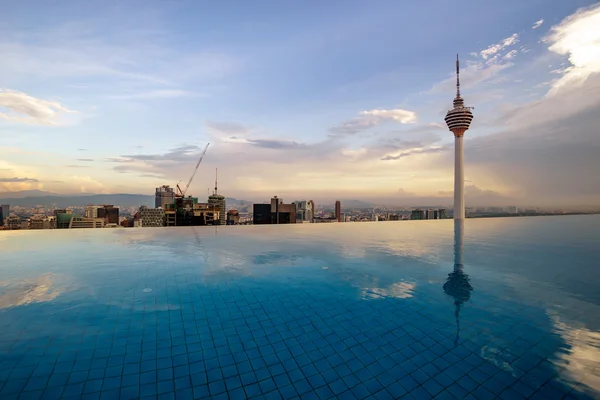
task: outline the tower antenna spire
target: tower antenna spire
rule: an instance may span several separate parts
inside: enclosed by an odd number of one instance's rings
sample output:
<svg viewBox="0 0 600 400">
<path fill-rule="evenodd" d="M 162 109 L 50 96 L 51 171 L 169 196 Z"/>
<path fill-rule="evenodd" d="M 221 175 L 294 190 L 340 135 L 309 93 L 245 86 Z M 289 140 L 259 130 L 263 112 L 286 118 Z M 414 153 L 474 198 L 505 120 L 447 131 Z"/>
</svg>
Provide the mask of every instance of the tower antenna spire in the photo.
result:
<svg viewBox="0 0 600 400">
<path fill-rule="evenodd" d="M 218 194 L 217 188 L 218 176 L 218 168 L 216 168 L 215 177 L 215 189 L 214 193 L 215 195 Z"/>
<path fill-rule="evenodd" d="M 459 69 L 459 57 L 457 53 L 456 66 L 456 76 L 457 84 L 456 82 L 457 92 L 457 98 L 460 97 L 460 90 Z"/>
</svg>

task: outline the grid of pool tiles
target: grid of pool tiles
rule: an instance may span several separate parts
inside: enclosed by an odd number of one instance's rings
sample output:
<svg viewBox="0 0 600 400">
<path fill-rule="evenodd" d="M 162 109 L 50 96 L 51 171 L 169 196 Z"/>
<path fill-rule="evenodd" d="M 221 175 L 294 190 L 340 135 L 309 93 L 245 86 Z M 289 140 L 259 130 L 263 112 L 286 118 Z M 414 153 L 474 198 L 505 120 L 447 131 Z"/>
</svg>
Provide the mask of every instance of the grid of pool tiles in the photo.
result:
<svg viewBox="0 0 600 400">
<path fill-rule="evenodd" d="M 529 326 L 517 317 L 494 319 L 496 325 L 511 341 L 502 359 L 510 361 L 509 370 L 483 353 L 480 330 L 488 321 L 485 310 L 471 309 L 473 316 L 462 321 L 463 337 L 455 344 L 456 327 L 452 312 L 447 304 L 437 305 L 428 300 L 382 298 L 376 301 L 360 300 L 340 290 L 340 286 L 319 282 L 272 282 L 249 279 L 225 282 L 211 287 L 177 277 L 166 279 L 151 292 L 137 288 L 112 298 L 107 306 L 91 302 L 61 307 L 46 303 L 30 304 L 27 312 L 14 310 L 3 313 L 5 333 L 0 334 L 0 399 L 132 399 L 253 398 L 352 399 L 377 398 L 450 399 L 589 398 L 559 380 L 557 367 L 548 360 L 554 350 L 551 339 L 535 334 L 535 325 Z"/>
</svg>

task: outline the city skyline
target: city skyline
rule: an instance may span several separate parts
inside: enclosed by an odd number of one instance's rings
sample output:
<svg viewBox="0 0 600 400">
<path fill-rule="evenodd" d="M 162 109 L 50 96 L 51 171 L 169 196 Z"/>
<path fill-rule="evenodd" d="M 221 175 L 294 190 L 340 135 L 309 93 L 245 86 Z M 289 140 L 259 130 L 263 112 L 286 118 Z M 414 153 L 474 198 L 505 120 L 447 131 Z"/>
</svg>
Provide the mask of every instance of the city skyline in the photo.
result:
<svg viewBox="0 0 600 400">
<path fill-rule="evenodd" d="M 322 202 L 353 198 L 383 204 L 450 204 L 453 190 L 453 139 L 443 122 L 454 88 L 453 58 L 458 52 L 465 66 L 461 71 L 462 88 L 468 91 L 468 103 L 477 107 L 477 117 L 465 138 L 465 198 L 467 206 L 536 204 L 541 206 L 586 205 L 600 202 L 599 160 L 600 140 L 596 131 L 600 118 L 594 110 L 600 105 L 600 6 L 589 1 L 555 2 L 549 8 L 546 1 L 465 4 L 466 14 L 439 0 L 427 7 L 384 1 L 360 5 L 337 2 L 303 4 L 302 8 L 265 1 L 253 8 L 241 3 L 235 13 L 229 7 L 182 2 L 73 4 L 68 19 L 59 7 L 47 6 L 48 20 L 27 12 L 27 5 L 14 3 L 6 7 L 7 22 L 1 26 L 0 53 L 6 61 L 0 68 L 0 126 L 4 137 L 0 149 L 0 194 L 32 189 L 62 194 L 101 193 L 153 193 L 155 187 L 187 181 L 204 145 L 212 143 L 188 193 L 202 198 L 213 185 L 215 167 L 219 167 L 219 190 L 224 196 L 255 201 L 277 195 L 290 200 L 315 198 Z"/>
</svg>

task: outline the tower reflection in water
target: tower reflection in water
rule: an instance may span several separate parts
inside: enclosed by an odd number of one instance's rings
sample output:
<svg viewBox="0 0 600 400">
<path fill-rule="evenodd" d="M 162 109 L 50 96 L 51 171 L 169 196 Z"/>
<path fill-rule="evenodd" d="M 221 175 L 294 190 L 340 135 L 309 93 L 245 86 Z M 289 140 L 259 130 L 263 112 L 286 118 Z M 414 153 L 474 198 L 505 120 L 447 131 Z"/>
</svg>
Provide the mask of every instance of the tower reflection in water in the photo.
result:
<svg viewBox="0 0 600 400">
<path fill-rule="evenodd" d="M 463 272 L 463 246 L 464 224 L 464 219 L 458 219 L 454 221 L 454 267 L 453 272 L 449 274 L 447 279 L 443 287 L 444 292 L 448 295 L 454 298 L 455 310 L 455 314 L 457 329 L 455 341 L 455 346 L 458 342 L 460 329 L 460 311 L 464 303 L 469 301 L 473 288 L 470 283 L 468 275 Z"/>
</svg>

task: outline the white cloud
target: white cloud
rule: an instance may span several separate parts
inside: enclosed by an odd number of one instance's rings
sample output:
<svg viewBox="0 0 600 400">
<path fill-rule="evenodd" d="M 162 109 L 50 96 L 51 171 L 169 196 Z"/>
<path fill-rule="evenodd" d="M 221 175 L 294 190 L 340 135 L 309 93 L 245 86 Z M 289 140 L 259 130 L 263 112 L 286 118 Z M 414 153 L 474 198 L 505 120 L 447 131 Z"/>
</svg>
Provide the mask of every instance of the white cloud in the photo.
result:
<svg viewBox="0 0 600 400">
<path fill-rule="evenodd" d="M 544 22 L 544 19 L 541 19 L 537 21 L 533 24 L 532 29 L 536 29 L 541 26 Z"/>
<path fill-rule="evenodd" d="M 486 60 L 492 57 L 502 50 L 517 43 L 518 41 L 518 34 L 514 32 L 514 34 L 504 39 L 498 44 L 491 45 L 487 48 L 483 50 L 479 53 L 482 58 Z"/>
<path fill-rule="evenodd" d="M 514 58 L 517 54 L 517 50 L 511 50 L 502 58 L 506 59 L 510 59 Z"/>
<path fill-rule="evenodd" d="M 59 125 L 61 113 L 74 113 L 75 111 L 69 109 L 58 102 L 44 100 L 33 97 L 21 92 L 3 89 L 0 89 L 0 107 L 7 108 L 9 112 L 0 112 L 0 118 L 13 122 L 19 122 L 43 125 Z"/>
<path fill-rule="evenodd" d="M 346 134 L 355 134 L 366 130 L 372 127 L 377 126 L 386 121 L 394 121 L 403 124 L 417 123 L 417 115 L 415 112 L 402 109 L 374 109 L 359 112 L 359 117 L 330 129 L 330 131 L 333 135 Z"/>
<path fill-rule="evenodd" d="M 580 9 L 572 15 L 566 18 L 557 25 L 551 28 L 550 34 L 544 38 L 544 42 L 550 43 L 549 50 L 558 54 L 567 56 L 571 66 L 565 69 L 564 75 L 554 83 L 553 87 L 548 94 L 553 96 L 562 88 L 569 85 L 578 86 L 582 85 L 591 74 L 600 72 L 600 28 L 600 4 L 590 7 Z"/>
<path fill-rule="evenodd" d="M 417 116 L 415 112 L 401 109 L 393 109 L 389 110 L 379 109 L 373 109 L 375 110 L 363 111 L 359 114 L 367 116 L 372 116 L 378 119 L 390 119 L 403 124 L 414 123 L 417 121 Z"/>
</svg>

